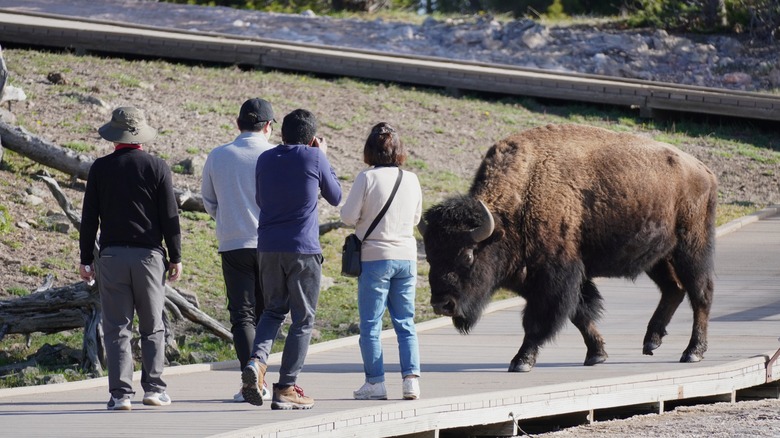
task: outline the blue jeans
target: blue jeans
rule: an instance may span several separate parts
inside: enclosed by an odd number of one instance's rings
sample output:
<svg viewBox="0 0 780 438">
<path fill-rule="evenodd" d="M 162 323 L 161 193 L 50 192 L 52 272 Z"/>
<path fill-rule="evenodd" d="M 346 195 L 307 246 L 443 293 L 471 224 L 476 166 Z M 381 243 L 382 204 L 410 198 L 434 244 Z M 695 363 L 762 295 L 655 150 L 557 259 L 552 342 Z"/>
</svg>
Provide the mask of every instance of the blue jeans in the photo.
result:
<svg viewBox="0 0 780 438">
<path fill-rule="evenodd" d="M 358 306 L 360 317 L 360 332 L 359 341 L 366 379 L 370 383 L 384 382 L 385 374 L 380 336 L 382 329 L 382 319 L 385 309 L 388 309 L 398 342 L 402 377 L 409 375 L 420 375 L 419 351 L 415 325 L 414 323 L 417 267 L 414 260 L 380 260 L 361 262 L 362 272 L 358 279 Z"/>
</svg>

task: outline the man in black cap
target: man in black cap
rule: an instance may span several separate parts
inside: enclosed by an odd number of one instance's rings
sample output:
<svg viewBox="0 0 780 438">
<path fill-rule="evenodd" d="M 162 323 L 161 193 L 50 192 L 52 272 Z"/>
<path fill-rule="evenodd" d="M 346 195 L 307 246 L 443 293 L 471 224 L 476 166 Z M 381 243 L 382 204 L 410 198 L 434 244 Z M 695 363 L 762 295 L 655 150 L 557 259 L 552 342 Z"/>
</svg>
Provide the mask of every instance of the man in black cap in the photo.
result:
<svg viewBox="0 0 780 438">
<path fill-rule="evenodd" d="M 209 154 L 204 166 L 201 190 L 205 209 L 216 221 L 216 233 L 219 244 L 218 250 L 221 257 L 223 275 L 225 283 L 234 345 L 241 370 L 247 365 L 254 344 L 256 324 L 264 308 L 263 295 L 260 287 L 257 248 L 257 229 L 260 210 L 255 201 L 255 167 L 259 154 L 274 147 L 269 141 L 275 120 L 272 106 L 268 101 L 254 97 L 243 103 L 236 121 L 240 133 L 233 142 L 216 147 Z M 270 393 L 263 381 L 261 396 L 270 401 Z M 243 403 L 244 399 L 240 390 L 233 397 L 234 401 Z"/>
<path fill-rule="evenodd" d="M 155 138 L 157 131 L 148 125 L 143 111 L 132 107 L 121 107 L 113 111 L 111 121 L 99 128 L 100 137 L 116 144 L 112 154 L 96 159 L 90 168 L 83 203 L 80 237 L 80 277 L 87 282 L 94 281 L 96 272 L 100 294 L 111 397 L 107 405 L 108 410 L 131 410 L 132 386 L 134 363 L 130 344 L 134 311 L 138 316 L 142 355 L 141 385 L 144 391 L 143 405 L 163 406 L 171 404 L 162 376 L 165 356 L 163 313 L 166 275 L 169 281 L 178 281 L 182 270 L 181 257 L 181 236 L 177 204 L 174 195 L 170 168 L 163 160 L 145 152 L 142 145 Z M 100 229 L 98 261 L 94 263 L 95 242 Z"/>
</svg>

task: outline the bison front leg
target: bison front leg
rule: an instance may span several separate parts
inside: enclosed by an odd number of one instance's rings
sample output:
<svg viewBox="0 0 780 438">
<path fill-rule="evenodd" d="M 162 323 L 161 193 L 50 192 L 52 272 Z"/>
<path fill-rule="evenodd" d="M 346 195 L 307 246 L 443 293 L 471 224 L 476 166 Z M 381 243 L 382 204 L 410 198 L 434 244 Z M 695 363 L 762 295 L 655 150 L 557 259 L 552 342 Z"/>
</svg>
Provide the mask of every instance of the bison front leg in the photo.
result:
<svg viewBox="0 0 780 438">
<path fill-rule="evenodd" d="M 539 350 L 539 346 L 533 342 L 529 342 L 527 336 L 521 347 L 511 361 L 508 371 L 511 372 L 529 372 L 536 363 Z"/>
<path fill-rule="evenodd" d="M 529 372 L 536 363 L 537 358 L 540 347 L 553 338 L 560 330 L 575 310 L 578 300 L 578 293 L 582 279 L 577 272 L 583 272 L 575 267 L 568 269 L 555 269 L 551 266 L 546 266 L 548 268 L 529 274 L 526 281 L 523 295 L 527 303 L 523 312 L 523 326 L 525 333 L 523 343 L 511 362 L 508 371 L 513 372 Z"/>
</svg>

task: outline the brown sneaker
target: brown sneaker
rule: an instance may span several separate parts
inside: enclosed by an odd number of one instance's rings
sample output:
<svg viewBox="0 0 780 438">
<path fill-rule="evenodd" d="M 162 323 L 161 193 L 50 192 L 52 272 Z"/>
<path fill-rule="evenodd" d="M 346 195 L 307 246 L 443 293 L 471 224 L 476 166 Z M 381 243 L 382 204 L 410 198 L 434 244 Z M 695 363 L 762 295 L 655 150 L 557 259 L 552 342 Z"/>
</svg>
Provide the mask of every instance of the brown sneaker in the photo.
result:
<svg viewBox="0 0 780 438">
<path fill-rule="evenodd" d="M 243 384 L 241 393 L 245 401 L 256 406 L 260 406 L 263 404 L 262 387 L 267 369 L 267 365 L 262 363 L 256 358 L 251 358 L 246 366 L 242 371 L 242 380 Z"/>
<path fill-rule="evenodd" d="M 314 404 L 314 399 L 310 397 L 305 396 L 302 388 L 296 385 L 284 387 L 281 387 L 277 384 L 273 384 L 273 395 L 271 408 L 275 410 L 307 409 L 311 409 Z"/>
</svg>

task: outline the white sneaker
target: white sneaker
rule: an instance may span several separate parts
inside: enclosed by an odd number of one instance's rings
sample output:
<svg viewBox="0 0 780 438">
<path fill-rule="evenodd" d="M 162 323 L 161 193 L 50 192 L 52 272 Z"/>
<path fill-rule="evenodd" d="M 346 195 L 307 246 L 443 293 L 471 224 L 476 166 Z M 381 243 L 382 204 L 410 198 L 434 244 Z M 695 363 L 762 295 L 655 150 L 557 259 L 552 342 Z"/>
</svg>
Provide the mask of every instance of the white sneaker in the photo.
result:
<svg viewBox="0 0 780 438">
<path fill-rule="evenodd" d="M 132 409 L 131 402 L 130 398 L 124 398 L 118 399 L 111 397 L 107 404 L 107 409 L 110 410 L 128 410 L 128 411 Z"/>
<path fill-rule="evenodd" d="M 151 391 L 145 393 L 143 399 L 143 404 L 151 406 L 167 406 L 171 404 L 171 399 L 166 392 L 155 392 Z"/>
<path fill-rule="evenodd" d="M 266 382 L 263 383 L 262 396 L 263 400 L 272 400 L 272 395 L 268 388 Z M 240 403 L 245 402 L 245 400 L 242 393 L 243 385 L 239 390 L 233 397 L 234 402 Z"/>
<path fill-rule="evenodd" d="M 373 384 L 366 381 L 359 389 L 353 392 L 354 399 L 359 400 L 387 400 L 387 393 L 386 388 L 384 382 L 381 382 Z"/>
<path fill-rule="evenodd" d="M 407 400 L 417 400 L 420 396 L 420 390 L 419 379 L 415 375 L 410 377 L 405 377 L 403 380 L 403 398 Z"/>
</svg>

